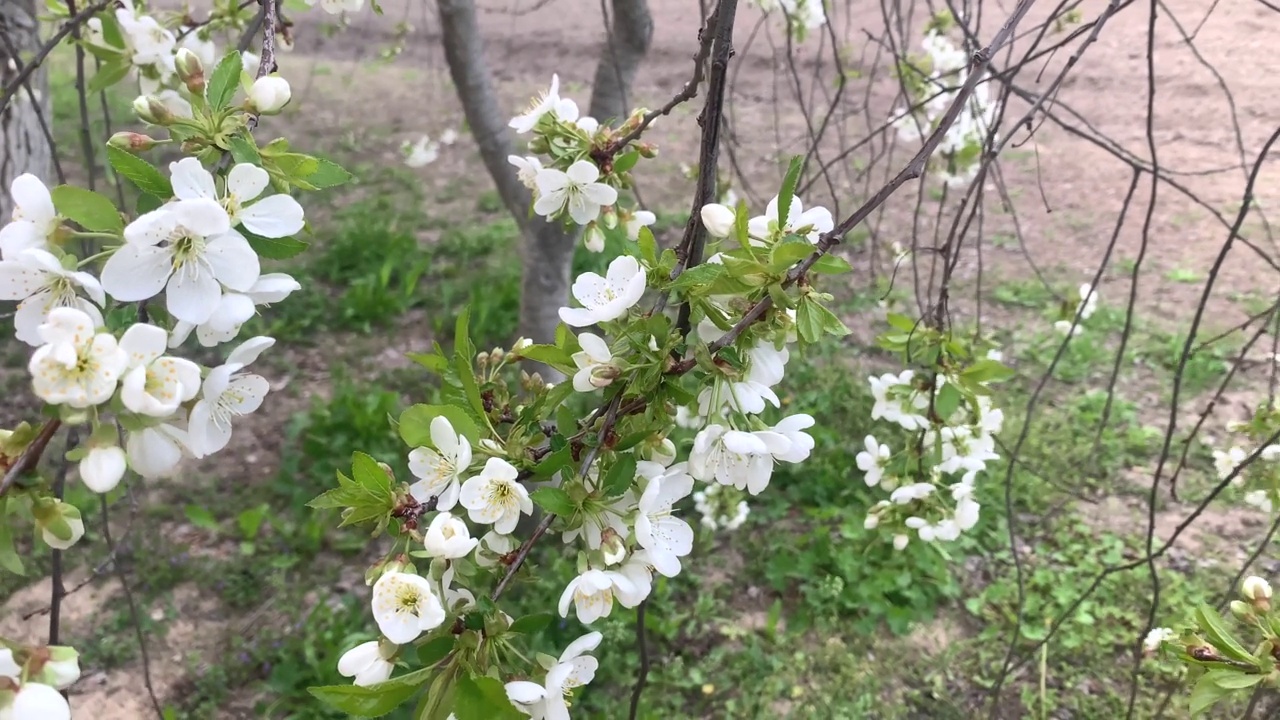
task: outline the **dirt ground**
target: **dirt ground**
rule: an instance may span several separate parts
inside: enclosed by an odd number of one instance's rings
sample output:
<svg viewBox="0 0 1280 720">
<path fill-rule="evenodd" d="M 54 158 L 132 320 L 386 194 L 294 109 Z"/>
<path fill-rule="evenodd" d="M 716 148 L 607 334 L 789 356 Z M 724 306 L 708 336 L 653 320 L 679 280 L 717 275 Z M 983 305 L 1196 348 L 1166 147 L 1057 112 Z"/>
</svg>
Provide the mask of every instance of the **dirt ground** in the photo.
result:
<svg viewBox="0 0 1280 720">
<path fill-rule="evenodd" d="M 1195 307 L 1241 203 L 1247 172 L 1280 116 L 1280 95 L 1274 89 L 1280 58 L 1272 51 L 1280 17 L 1252 0 L 1225 0 L 1212 6 L 1190 0 L 1169 0 L 1157 24 L 1153 136 L 1162 173 L 1185 190 L 1161 182 L 1150 218 L 1145 218 L 1152 176 L 1143 174 L 1112 260 L 1136 258 L 1147 238 L 1138 305 L 1158 317 L 1185 321 Z M 326 31 L 333 19 L 317 10 L 292 14 L 297 49 L 280 57 L 281 72 L 295 85 L 298 111 L 263 126 L 283 129 L 300 144 L 332 145 L 351 137 L 370 158 L 399 163 L 399 143 L 464 125 L 444 64 L 434 4 L 420 0 L 383 0 L 384 16 L 362 11 L 335 35 Z M 1133 170 L 1128 163 L 1049 122 L 1038 125 L 1029 139 L 1025 128 L 1006 128 L 1019 137 L 1000 165 L 1014 212 L 999 212 L 1000 196 L 989 186 L 985 235 L 1012 234 L 1016 215 L 1021 241 L 1002 245 L 966 242 L 958 276 L 972 294 L 980 271 L 987 278 L 1026 277 L 1030 261 L 1052 282 L 1069 288 L 1094 277 L 1112 235 Z M 490 67 L 507 107 L 514 111 L 558 73 L 566 92 L 585 106 L 605 32 L 599 8 L 583 0 L 504 2 L 480 2 Z M 805 146 L 805 119 L 791 89 L 782 34 L 752 6 L 740 10 L 730 127 L 747 194 L 761 208 L 776 188 L 786 156 Z M 1146 5 L 1132 5 L 1111 19 L 1050 104 L 1075 126 L 1147 165 L 1151 153 L 1147 146 Z M 835 10 L 834 33 L 855 71 L 821 157 L 833 157 L 892 111 L 895 85 L 885 65 L 882 4 L 859 0 Z M 673 96 L 690 76 L 699 15 L 696 0 L 649 0 L 655 23 L 653 43 L 633 89 L 634 103 L 654 108 Z M 171 624 L 167 638 L 151 638 L 155 691 L 163 698 L 186 673 L 181 657 L 216 646 L 220 634 L 244 621 L 183 588 L 174 599 L 183 620 Z M 1241 228 L 1258 252 L 1237 242 L 1222 264 L 1207 324 L 1221 330 L 1247 315 L 1237 299 L 1252 292 L 1275 293 L 1277 271 L 1256 254 L 1280 255 L 1259 212 Z M 681 108 L 651 132 L 662 153 L 642 179 L 641 194 L 650 208 L 680 208 L 692 194 L 692 182 L 680 175 L 679 164 L 694 155 L 697 140 L 692 108 Z M 149 710 L 134 668 L 86 679 L 76 689 L 72 705 L 92 708 L 98 720 L 136 720 Z M 804 199 L 848 214 L 916 149 L 902 145 L 858 179 L 865 158 L 837 166 L 832 189 L 820 182 Z M 464 212 L 491 183 L 477 168 L 473 146 L 467 134 L 420 174 L 429 198 L 448 185 L 467 199 L 437 212 Z M 867 282 L 870 252 L 897 241 L 907 245 L 921 186 L 908 183 L 872 224 L 878 229 L 868 246 L 846 250 L 860 270 L 852 282 Z M 0 609 L 0 635 L 40 638 L 44 619 L 21 620 L 48 598 L 47 581 L 19 591 Z M 98 583 L 69 599 L 65 622 L 73 629 L 105 602 L 120 602 L 117 584 Z M 807 96 L 816 61 L 830 73 L 830 39 L 814 37 L 795 52 Z M 1025 70 L 1018 83 L 1033 93 L 1045 89 L 1068 60 L 1068 48 Z M 1265 163 L 1254 188 L 1254 201 L 1263 213 L 1280 200 L 1280 163 Z M 254 472 L 271 473 L 275 451 L 238 430 L 236 456 L 253 456 Z M 1011 8 L 1011 2 L 985 3 L 979 36 L 989 37 Z M 1112 272 L 1100 286 L 1104 302 L 1121 302 L 1129 282 Z M 373 59 L 393 43 L 400 23 L 412 24 L 402 53 L 386 64 Z M 1084 21 L 1091 21 L 1107 6 L 1105 0 L 1085 0 L 1077 6 Z M 270 426 L 300 406 L 294 402 L 255 418 Z M 1022 26 L 1029 29 L 1054 6 L 1041 0 Z M 931 219 L 916 234 L 921 248 L 934 238 Z M 1171 17 L 1195 35 L 1194 49 L 1184 41 Z M 1218 532 L 1227 521 L 1209 519 L 1201 536 Z M 1029 105 L 1012 100 L 1008 115 L 1019 118 Z M 1179 270 L 1195 272 L 1196 283 L 1169 278 Z M 820 97 L 831 92 L 829 79 L 814 91 Z M 1030 41 L 1020 36 L 1013 53 Z"/>
</svg>

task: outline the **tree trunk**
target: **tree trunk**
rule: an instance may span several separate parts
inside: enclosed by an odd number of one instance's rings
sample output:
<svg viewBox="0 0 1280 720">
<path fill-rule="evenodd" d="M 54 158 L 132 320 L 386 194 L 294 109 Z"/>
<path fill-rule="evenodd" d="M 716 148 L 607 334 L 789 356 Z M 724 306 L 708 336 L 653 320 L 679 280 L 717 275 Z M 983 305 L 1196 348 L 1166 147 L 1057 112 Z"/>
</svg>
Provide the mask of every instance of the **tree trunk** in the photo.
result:
<svg viewBox="0 0 1280 720">
<path fill-rule="evenodd" d="M 0 222 L 7 222 L 14 210 L 8 189 L 15 177 L 29 172 L 48 184 L 53 152 L 43 130 L 40 117 L 49 118 L 46 72 L 40 67 L 27 80 L 35 96 L 34 101 L 26 87 L 19 88 L 6 107 L 0 110 Z M 23 63 L 23 53 L 28 57 L 40 46 L 39 29 L 34 0 L 0 0 L 0 81 L 0 85 L 7 86 L 17 74 Z M 20 56 L 15 58 L 10 55 L 15 52 Z"/>
<path fill-rule="evenodd" d="M 485 165 L 507 209 L 519 224 L 523 237 L 522 254 L 523 268 L 519 333 L 537 342 L 552 342 L 559 319 L 557 309 L 568 302 L 573 257 L 580 231 L 528 215 L 532 194 L 518 181 L 515 169 L 506 159 L 514 150 L 506 122 L 513 114 L 498 101 L 489 72 L 473 0 L 437 0 L 447 63 L 468 124 L 471 129 Z M 589 112 L 598 119 L 623 118 L 627 112 L 626 99 L 638 66 L 650 44 L 653 26 L 645 0 L 613 0 L 613 24 L 597 69 Z M 560 381 L 558 373 L 548 374 L 549 368 L 540 368 L 547 380 Z"/>
</svg>

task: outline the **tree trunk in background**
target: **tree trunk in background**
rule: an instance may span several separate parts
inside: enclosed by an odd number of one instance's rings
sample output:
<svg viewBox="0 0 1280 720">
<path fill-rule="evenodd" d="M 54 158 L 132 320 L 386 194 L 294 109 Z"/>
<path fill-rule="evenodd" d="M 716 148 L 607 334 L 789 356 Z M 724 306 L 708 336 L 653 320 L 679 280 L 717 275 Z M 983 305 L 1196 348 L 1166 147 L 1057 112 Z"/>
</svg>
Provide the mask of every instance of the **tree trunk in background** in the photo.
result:
<svg viewBox="0 0 1280 720">
<path fill-rule="evenodd" d="M 498 100 L 487 64 L 476 16 L 474 0 L 437 0 L 447 64 L 466 118 L 487 169 L 507 209 L 517 221 L 523 236 L 522 253 L 523 269 L 519 333 L 540 343 L 552 341 L 559 318 L 557 309 L 568 302 L 572 263 L 580 230 L 545 222 L 540 216 L 529 217 L 531 194 L 518 180 L 515 169 L 506 159 L 515 151 L 506 123 L 515 113 Z M 649 46 L 652 34 L 652 21 L 645 0 L 612 0 L 613 22 L 598 65 L 589 112 L 598 119 L 623 118 L 628 111 L 627 98 L 635 73 Z M 540 369 L 548 380 L 559 381 L 558 373 L 552 373 L 546 367 Z"/>
<path fill-rule="evenodd" d="M 30 172 L 50 185 L 51 148 L 41 127 L 38 112 L 49 120 L 46 72 L 41 68 L 29 77 L 30 88 L 35 91 L 39 107 L 35 106 L 26 88 L 20 88 L 12 97 L 7 107 L 0 111 L 0 223 L 7 222 L 14 210 L 8 189 L 15 177 Z M 10 49 L 29 56 L 40 46 L 35 0 L 0 0 L 0 46 L 0 85 L 7 86 L 16 75 L 24 59 L 10 57 Z"/>
</svg>

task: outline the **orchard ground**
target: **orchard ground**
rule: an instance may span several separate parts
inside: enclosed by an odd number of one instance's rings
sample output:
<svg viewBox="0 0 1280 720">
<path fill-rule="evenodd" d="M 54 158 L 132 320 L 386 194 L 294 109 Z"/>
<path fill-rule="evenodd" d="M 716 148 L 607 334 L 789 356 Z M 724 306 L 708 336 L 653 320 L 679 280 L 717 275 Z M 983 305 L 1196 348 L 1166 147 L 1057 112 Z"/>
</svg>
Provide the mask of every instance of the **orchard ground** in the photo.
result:
<svg viewBox="0 0 1280 720">
<path fill-rule="evenodd" d="M 406 451 L 385 418 L 434 394 L 430 378 L 404 357 L 447 335 L 459 310 L 468 304 L 481 348 L 512 341 L 518 297 L 518 238 L 478 161 L 445 69 L 431 3 L 384 1 L 385 17 L 364 12 L 335 34 L 322 13 L 293 11 L 298 49 L 279 59 L 296 92 L 291 111 L 265 122 L 260 134 L 326 153 L 354 171 L 360 183 L 308 204 L 312 248 L 279 268 L 297 275 L 305 289 L 272 309 L 251 330 L 280 340 L 260 363 L 274 388 L 262 410 L 238 425 L 230 449 L 209 462 L 192 462 L 171 482 L 130 485 L 112 495 L 111 525 L 146 644 L 154 694 L 175 718 L 324 718 L 305 687 L 336 683 L 338 655 L 373 632 L 362 571 L 380 546 L 304 507 L 360 449 L 404 471 Z M 648 616 L 648 649 L 653 661 L 642 718 L 966 718 L 978 716 L 1012 634 L 1019 593 L 1008 538 L 1003 463 L 980 481 L 983 522 L 957 544 L 892 550 L 886 534 L 863 530 L 864 511 L 884 494 L 865 486 L 853 460 L 871 426 L 866 375 L 894 368 L 894 360 L 870 346 L 889 308 L 915 311 L 911 266 L 887 283 L 891 242 L 932 244 L 939 201 L 955 206 L 955 192 L 910 183 L 839 250 L 856 269 L 836 291 L 853 335 L 792 363 L 782 387 L 785 407 L 818 417 L 816 454 L 796 471 L 778 473 L 738 532 L 702 537 L 686 574 L 657 585 Z M 1098 433 L 1137 258 L 1151 177 L 1145 175 L 1100 285 L 1101 307 L 1062 356 L 1034 412 L 1010 490 L 1027 598 L 1018 649 L 1026 651 L 1105 567 L 1146 554 L 1146 500 L 1169 413 L 1171 383 L 1192 314 L 1241 199 L 1246 171 L 1280 112 L 1280 98 L 1267 86 L 1280 64 L 1264 47 L 1279 22 L 1261 4 L 1236 2 L 1218 6 L 1196 35 L 1196 46 L 1232 90 L 1244 155 L 1236 149 L 1227 99 L 1166 16 L 1158 27 L 1155 135 L 1161 165 L 1203 204 L 1162 184 L 1152 218 L 1133 319 L 1106 431 Z M 1006 457 L 1023 426 L 1031 392 L 1057 352 L 1056 304 L 1097 273 L 1130 179 L 1130 167 L 1050 122 L 1001 156 L 1008 205 L 990 190 L 980 248 L 966 241 L 953 294 L 957 322 L 994 332 L 1019 377 L 1001 389 Z M 1136 647 L 1148 612 L 1151 583 L 1145 567 L 1107 577 L 1043 648 L 1011 673 L 997 717 L 1110 718 L 1123 716 Z M 129 599 L 109 564 L 96 499 L 73 483 L 68 497 L 86 511 L 87 534 L 67 581 L 62 636 L 80 648 L 85 674 L 71 700 L 101 720 L 134 719 L 151 713 Z M 532 12 L 489 0 L 482 21 L 501 95 L 513 113 L 559 72 L 564 93 L 585 105 L 604 30 L 597 14 L 557 12 L 562 0 Z M 745 183 L 734 183 L 758 214 L 775 191 L 788 155 L 804 150 L 806 121 L 764 29 L 747 48 L 758 13 L 744 9 L 733 85 L 732 136 Z M 1069 77 L 1056 103 L 1135 156 L 1146 158 L 1144 8 L 1117 14 Z M 1272 522 L 1230 493 L 1196 520 L 1160 560 L 1160 624 L 1177 624 L 1199 600 L 1216 601 Z M 1205 426 L 1209 438 L 1265 397 L 1273 352 L 1269 337 L 1242 359 L 1239 332 L 1200 348 L 1185 364 L 1178 427 L 1190 427 L 1233 362 L 1240 376 Z M 840 12 L 836 35 L 851 47 L 842 136 L 851 145 L 891 111 L 894 83 L 868 34 L 883 26 L 878 4 L 859 2 Z M 671 245 L 688 215 L 693 184 L 679 169 L 695 157 L 697 103 L 682 107 L 652 129 L 662 154 L 638 172 L 642 199 L 659 216 L 658 239 Z M 690 75 L 698 14 L 690 0 L 651 0 L 656 32 L 631 102 L 655 107 L 677 92 Z M 601 672 L 575 702 L 575 718 L 623 717 L 638 661 L 632 613 L 619 608 L 602 624 Z M 1267 307 L 1276 276 L 1238 242 L 1222 268 L 1197 345 Z M 847 215 L 915 150 L 902 145 L 871 165 L 857 152 L 802 197 Z M 49 582 L 4 578 L 0 635 L 40 640 L 46 628 Z M 1155 516 L 1156 538 L 1167 538 L 1215 481 L 1207 446 L 1197 440 L 1176 501 L 1162 487 Z M 1141 666 L 1137 717 L 1153 717 L 1171 689 L 1166 718 L 1187 715 L 1178 669 L 1149 661 Z M 400 163 L 399 144 L 449 128 L 464 130 L 433 165 L 413 171 Z M 55 81 L 55 118 L 71 158 L 78 112 L 64 65 Z M 563 584 L 521 584 L 509 595 L 522 613 L 553 609 Z M 26 348 L 3 345 L 5 397 L 24 397 Z M 533 556 L 541 571 L 569 580 L 572 566 L 551 540 Z M 541 649 L 563 648 L 582 628 L 558 619 L 537 640 Z M 1255 191 L 1258 209 L 1269 209 L 1280 192 L 1273 163 L 1264 166 Z M 1188 33 L 1204 15 L 1200 4 L 1179 0 L 1168 5 Z M 1268 253 L 1277 253 L 1265 224 L 1252 213 L 1242 232 Z M 820 37 L 798 52 L 807 95 Z M 1266 550 L 1253 569 L 1275 579 L 1280 563 Z M 47 575 L 48 555 L 37 545 L 30 576 Z M 401 54 L 381 58 L 403 29 L 412 24 Z M 6 405 L 0 426 L 23 419 L 22 408 Z M 601 266 L 601 258 L 582 252 L 577 271 Z M 1079 8 L 1088 21 L 1106 4 L 1092 0 Z M 1052 60 L 1045 86 L 1066 57 Z M 927 277 L 929 255 L 914 259 Z"/>
</svg>

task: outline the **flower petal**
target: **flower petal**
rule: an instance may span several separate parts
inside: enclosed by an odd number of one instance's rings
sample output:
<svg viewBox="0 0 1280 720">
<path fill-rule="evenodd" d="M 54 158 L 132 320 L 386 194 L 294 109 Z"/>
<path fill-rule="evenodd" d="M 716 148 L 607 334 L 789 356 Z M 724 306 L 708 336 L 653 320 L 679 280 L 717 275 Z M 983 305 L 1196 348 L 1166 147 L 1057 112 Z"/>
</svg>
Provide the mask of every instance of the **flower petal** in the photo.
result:
<svg viewBox="0 0 1280 720">
<path fill-rule="evenodd" d="M 171 179 L 175 197 L 181 200 L 192 200 L 202 198 L 217 201 L 217 195 L 213 175 L 205 169 L 199 160 L 193 157 L 186 157 L 178 161 L 170 164 Z"/>
<path fill-rule="evenodd" d="M 263 199 L 241 210 L 238 217 L 245 228 L 254 234 L 267 238 L 282 238 L 297 234 L 305 225 L 303 207 L 291 196 L 283 194 L 276 194 Z"/>
<path fill-rule="evenodd" d="M 249 290 L 260 277 L 260 260 L 246 239 L 237 232 L 230 231 L 209 240 L 204 253 L 204 257 L 212 268 L 214 277 L 229 289 L 243 292 Z"/>
<path fill-rule="evenodd" d="M 269 184 L 269 175 L 267 171 L 255 165 L 247 163 L 241 163 L 234 166 L 227 175 L 227 193 L 240 203 L 246 203 L 260 196 L 265 191 Z"/>
<path fill-rule="evenodd" d="M 156 296 L 163 290 L 172 272 L 172 256 L 166 249 L 149 245 L 126 243 L 108 259 L 101 272 L 101 283 L 104 290 L 115 299 L 124 302 L 136 302 Z"/>
</svg>

